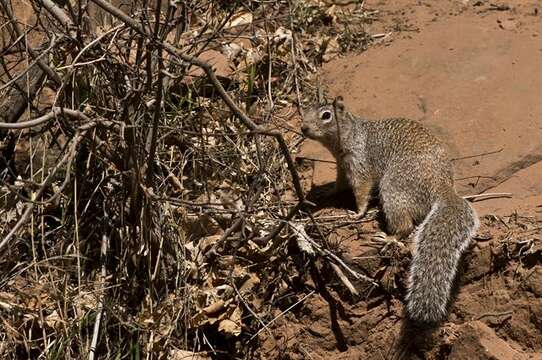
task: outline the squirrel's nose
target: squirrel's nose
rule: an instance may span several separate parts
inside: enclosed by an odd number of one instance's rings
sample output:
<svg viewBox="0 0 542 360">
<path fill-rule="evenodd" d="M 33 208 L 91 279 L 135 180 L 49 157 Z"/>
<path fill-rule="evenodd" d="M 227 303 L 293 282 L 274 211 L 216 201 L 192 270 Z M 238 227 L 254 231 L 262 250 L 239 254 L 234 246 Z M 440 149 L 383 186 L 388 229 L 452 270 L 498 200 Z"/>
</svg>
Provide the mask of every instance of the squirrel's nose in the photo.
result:
<svg viewBox="0 0 542 360">
<path fill-rule="evenodd" d="M 304 135 L 306 135 L 309 130 L 309 127 L 307 125 L 303 124 L 301 127 L 301 130 Z"/>
</svg>

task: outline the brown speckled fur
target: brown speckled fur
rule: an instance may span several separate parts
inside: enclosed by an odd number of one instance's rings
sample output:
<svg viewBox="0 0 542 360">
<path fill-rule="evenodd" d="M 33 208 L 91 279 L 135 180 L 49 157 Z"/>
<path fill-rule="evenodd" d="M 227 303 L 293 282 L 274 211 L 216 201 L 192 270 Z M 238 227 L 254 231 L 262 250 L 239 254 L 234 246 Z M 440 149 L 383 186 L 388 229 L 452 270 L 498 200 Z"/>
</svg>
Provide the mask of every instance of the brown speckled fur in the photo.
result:
<svg viewBox="0 0 542 360">
<path fill-rule="evenodd" d="M 380 200 L 385 216 L 389 232 L 401 238 L 408 236 L 416 224 L 420 224 L 415 235 L 415 249 L 410 272 L 410 283 L 407 295 L 407 314 L 412 320 L 432 323 L 442 321 L 446 316 L 446 308 L 461 255 L 468 245 L 478 226 L 478 218 L 470 205 L 456 194 L 453 185 L 453 170 L 448 156 L 440 141 L 420 123 L 403 118 L 372 121 L 358 118 L 347 112 L 339 96 L 332 105 L 325 104 L 312 107 L 304 111 L 302 130 L 306 136 L 320 142 L 330 150 L 337 160 L 337 190 L 350 186 L 354 193 L 358 210 L 362 213 L 366 211 L 368 196 L 372 189 L 378 190 Z"/>
</svg>

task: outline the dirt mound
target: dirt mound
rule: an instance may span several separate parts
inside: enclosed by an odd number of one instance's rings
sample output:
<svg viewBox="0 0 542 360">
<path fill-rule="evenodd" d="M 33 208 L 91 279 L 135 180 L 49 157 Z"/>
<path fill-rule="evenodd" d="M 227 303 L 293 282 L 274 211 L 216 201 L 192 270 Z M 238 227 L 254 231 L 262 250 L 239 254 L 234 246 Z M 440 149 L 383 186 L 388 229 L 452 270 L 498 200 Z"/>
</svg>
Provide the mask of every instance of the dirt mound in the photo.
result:
<svg viewBox="0 0 542 360">
<path fill-rule="evenodd" d="M 338 359 L 401 358 L 440 359 L 542 359 L 542 239 L 536 224 L 521 218 L 504 219 L 488 216 L 483 219 L 477 239 L 465 258 L 457 294 L 447 322 L 437 329 L 418 329 L 404 324 L 403 299 L 409 260 L 401 251 L 395 252 L 369 244 L 370 232 L 375 224 L 357 224 L 345 227 L 336 237 L 351 239 L 342 242 L 339 247 L 359 269 L 375 277 L 383 288 L 367 290 L 358 297 L 348 296 L 338 279 L 327 279 L 331 294 L 327 301 L 316 295 L 310 295 L 303 304 L 275 321 L 274 337 L 264 336 L 261 351 L 262 358 L 323 359 L 332 355 Z M 327 273 L 323 264 L 321 274 Z M 351 246 L 354 241 L 361 245 Z"/>
</svg>

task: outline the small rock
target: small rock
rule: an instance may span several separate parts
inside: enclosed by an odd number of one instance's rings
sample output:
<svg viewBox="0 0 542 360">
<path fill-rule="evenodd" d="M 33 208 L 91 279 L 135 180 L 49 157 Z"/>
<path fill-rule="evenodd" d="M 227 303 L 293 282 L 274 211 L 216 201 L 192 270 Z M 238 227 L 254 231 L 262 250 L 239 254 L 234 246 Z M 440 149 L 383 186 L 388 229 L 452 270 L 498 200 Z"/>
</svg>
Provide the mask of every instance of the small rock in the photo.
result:
<svg viewBox="0 0 542 360">
<path fill-rule="evenodd" d="M 536 267 L 532 273 L 528 273 L 527 276 L 525 283 L 528 289 L 534 294 L 538 297 L 542 297 L 542 267 Z"/>
<path fill-rule="evenodd" d="M 459 336 L 452 342 L 452 349 L 448 359 L 453 360 L 487 359 L 498 360 L 508 360 L 513 359 L 518 360 L 527 359 L 529 357 L 522 354 L 496 335 L 494 331 L 482 322 L 478 321 L 474 321 L 463 324 L 459 331 Z"/>
<path fill-rule="evenodd" d="M 485 246 L 479 249 L 476 249 L 472 252 L 470 261 L 468 263 L 468 269 L 464 276 L 464 281 L 468 283 L 469 282 L 474 281 L 491 272 L 492 259 L 491 246 Z"/>
<path fill-rule="evenodd" d="M 497 20 L 498 24 L 501 29 L 510 31 L 515 30 L 517 29 L 519 25 L 518 21 L 517 21 L 513 19 L 506 19 L 504 20 Z"/>
</svg>

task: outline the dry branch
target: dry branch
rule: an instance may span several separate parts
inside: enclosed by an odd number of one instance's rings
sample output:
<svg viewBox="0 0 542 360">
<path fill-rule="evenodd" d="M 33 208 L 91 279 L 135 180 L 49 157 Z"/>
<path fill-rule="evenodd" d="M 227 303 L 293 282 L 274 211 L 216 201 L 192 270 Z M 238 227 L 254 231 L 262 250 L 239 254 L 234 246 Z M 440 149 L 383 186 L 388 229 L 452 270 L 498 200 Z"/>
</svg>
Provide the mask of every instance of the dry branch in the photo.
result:
<svg viewBox="0 0 542 360">
<path fill-rule="evenodd" d="M 22 122 L 14 123 L 4 122 L 0 122 L 0 129 L 9 129 L 18 130 L 25 129 L 41 125 L 50 121 L 54 119 L 59 115 L 64 114 L 74 119 L 87 122 L 92 121 L 85 115 L 79 111 L 70 109 L 57 107 L 53 107 L 50 112 L 42 116 L 35 119 Z"/>
<path fill-rule="evenodd" d="M 69 28 L 73 26 L 73 24 L 71 20 L 65 12 L 60 8 L 51 0 L 39 0 L 43 7 L 47 9 L 62 25 Z"/>
</svg>

